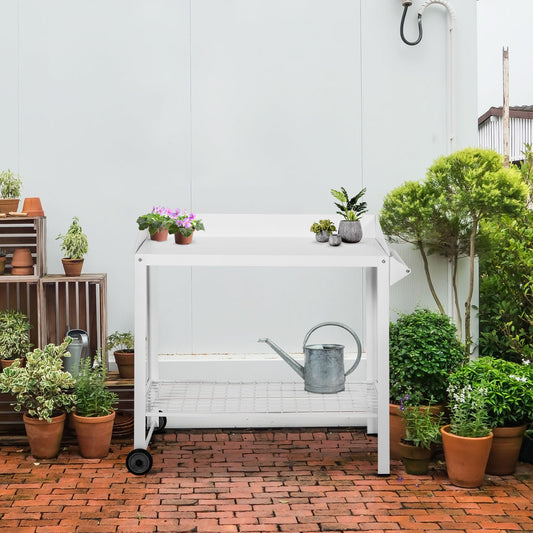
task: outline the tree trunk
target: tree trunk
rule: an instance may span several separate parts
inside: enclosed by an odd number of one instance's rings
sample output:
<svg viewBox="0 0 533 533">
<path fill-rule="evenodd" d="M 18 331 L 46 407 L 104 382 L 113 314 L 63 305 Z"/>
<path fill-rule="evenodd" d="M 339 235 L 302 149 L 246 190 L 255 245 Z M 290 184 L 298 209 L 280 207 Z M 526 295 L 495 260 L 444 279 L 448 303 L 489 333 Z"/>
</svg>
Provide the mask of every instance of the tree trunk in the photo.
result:
<svg viewBox="0 0 533 533">
<path fill-rule="evenodd" d="M 457 336 L 460 342 L 462 340 L 463 332 L 463 328 L 462 315 L 459 300 L 457 283 L 458 265 L 458 256 L 453 256 L 451 260 L 452 262 L 452 283 L 453 287 L 454 303 L 457 315 Z"/>
<path fill-rule="evenodd" d="M 424 266 L 424 269 L 430 291 L 435 301 L 440 313 L 445 316 L 446 314 L 443 307 L 438 297 L 436 292 L 431 278 L 427 256 L 425 250 L 421 241 L 417 241 L 417 246 L 421 254 Z"/>
<path fill-rule="evenodd" d="M 465 352 L 468 357 L 470 356 L 471 338 L 471 305 L 474 287 L 475 259 L 476 250 L 475 247 L 475 242 L 477 233 L 478 221 L 477 217 L 473 217 L 473 222 L 470 237 L 469 271 L 469 285 L 467 298 L 465 304 Z"/>
</svg>

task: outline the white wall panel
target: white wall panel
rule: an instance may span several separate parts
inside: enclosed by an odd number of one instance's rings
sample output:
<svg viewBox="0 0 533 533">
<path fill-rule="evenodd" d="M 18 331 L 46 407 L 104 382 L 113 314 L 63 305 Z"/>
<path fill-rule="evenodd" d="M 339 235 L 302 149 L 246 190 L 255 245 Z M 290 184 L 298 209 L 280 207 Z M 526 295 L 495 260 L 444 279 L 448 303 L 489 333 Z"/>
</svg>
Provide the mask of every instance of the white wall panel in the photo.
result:
<svg viewBox="0 0 533 533">
<path fill-rule="evenodd" d="M 380 212 L 383 195 L 407 179 L 421 179 L 429 163 L 446 151 L 446 18 L 441 5 L 428 8 L 424 17 L 424 41 L 417 47 L 406 47 L 399 38 L 400 0 L 43 0 L 14 0 L 0 4 L 0 62 L 4 75 L 0 90 L 0 168 L 12 167 L 23 175 L 25 196 L 40 196 L 48 219 L 48 272 L 60 272 L 60 251 L 54 236 L 66 229 L 73 215 L 78 215 L 91 242 L 85 271 L 109 273 L 109 330 L 133 328 L 133 253 L 138 236 L 134 220 L 156 203 L 193 208 L 198 212 L 307 213 L 334 211 L 329 189 L 343 185 L 354 193 L 366 185 L 370 212 Z M 324 319 L 344 320 L 360 326 L 364 319 L 358 296 L 362 290 L 361 278 L 344 273 L 332 280 L 326 272 L 287 273 L 193 269 L 176 279 L 175 273 L 165 271 L 157 286 L 165 311 L 160 328 L 167 340 L 163 351 L 253 351 L 257 334 L 273 336 L 289 349 L 296 349 L 309 326 Z M 476 144 L 475 0 L 456 0 L 457 28 L 457 147 Z M 411 264 L 415 274 L 392 289 L 391 310 L 406 311 L 429 300 L 419 265 Z M 416 11 L 423 2 L 416 0 L 409 14 L 407 32 L 415 30 Z M 438 284 L 446 286 L 445 266 L 437 265 Z"/>
</svg>

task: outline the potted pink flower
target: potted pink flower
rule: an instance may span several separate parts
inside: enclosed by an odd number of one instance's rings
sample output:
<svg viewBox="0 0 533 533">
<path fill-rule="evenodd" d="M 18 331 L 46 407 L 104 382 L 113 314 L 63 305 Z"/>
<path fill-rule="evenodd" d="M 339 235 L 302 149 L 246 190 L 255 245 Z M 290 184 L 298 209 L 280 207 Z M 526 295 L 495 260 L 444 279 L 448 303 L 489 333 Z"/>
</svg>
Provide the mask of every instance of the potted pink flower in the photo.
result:
<svg viewBox="0 0 533 533">
<path fill-rule="evenodd" d="M 169 228 L 174 222 L 173 216 L 176 212 L 162 206 L 154 206 L 151 212 L 138 217 L 137 222 L 139 230 L 143 230 L 148 229 L 151 239 L 158 241 L 166 241 L 168 236 Z"/>
<path fill-rule="evenodd" d="M 192 241 L 194 230 L 205 230 L 203 223 L 200 219 L 197 219 L 193 213 L 188 213 L 184 210 L 176 209 L 172 215 L 173 221 L 169 228 L 169 233 L 174 235 L 176 244 L 190 244 Z"/>
</svg>

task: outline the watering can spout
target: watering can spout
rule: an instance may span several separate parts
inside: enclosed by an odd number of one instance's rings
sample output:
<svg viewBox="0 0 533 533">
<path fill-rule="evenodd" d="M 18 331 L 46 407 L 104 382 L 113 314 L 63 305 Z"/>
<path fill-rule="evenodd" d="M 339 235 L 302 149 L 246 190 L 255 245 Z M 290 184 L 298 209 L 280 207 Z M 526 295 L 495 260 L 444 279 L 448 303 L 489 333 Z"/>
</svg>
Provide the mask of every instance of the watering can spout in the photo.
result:
<svg viewBox="0 0 533 533">
<path fill-rule="evenodd" d="M 296 361 L 287 353 L 271 340 L 267 338 L 262 338 L 257 341 L 259 342 L 263 342 L 269 345 L 292 369 L 296 371 L 296 372 L 300 377 L 304 378 L 304 367 Z"/>
</svg>

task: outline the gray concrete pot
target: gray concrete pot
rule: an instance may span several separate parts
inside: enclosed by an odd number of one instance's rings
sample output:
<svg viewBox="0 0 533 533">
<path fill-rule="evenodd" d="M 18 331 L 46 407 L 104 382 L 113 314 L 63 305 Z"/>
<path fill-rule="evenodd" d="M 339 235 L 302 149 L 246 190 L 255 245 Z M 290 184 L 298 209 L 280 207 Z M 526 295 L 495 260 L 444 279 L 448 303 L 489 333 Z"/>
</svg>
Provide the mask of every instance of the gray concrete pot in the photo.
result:
<svg viewBox="0 0 533 533">
<path fill-rule="evenodd" d="M 339 224 L 339 230 L 338 232 L 341 237 L 343 242 L 354 243 L 359 242 L 362 238 L 363 233 L 360 221 L 342 220 Z"/>
</svg>

